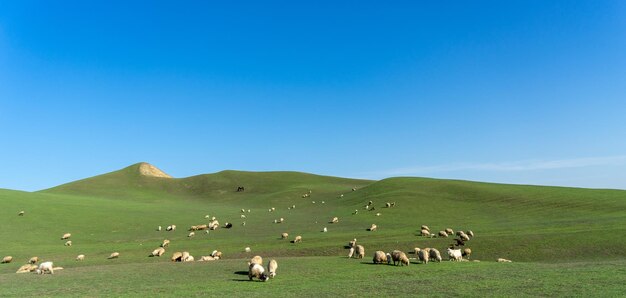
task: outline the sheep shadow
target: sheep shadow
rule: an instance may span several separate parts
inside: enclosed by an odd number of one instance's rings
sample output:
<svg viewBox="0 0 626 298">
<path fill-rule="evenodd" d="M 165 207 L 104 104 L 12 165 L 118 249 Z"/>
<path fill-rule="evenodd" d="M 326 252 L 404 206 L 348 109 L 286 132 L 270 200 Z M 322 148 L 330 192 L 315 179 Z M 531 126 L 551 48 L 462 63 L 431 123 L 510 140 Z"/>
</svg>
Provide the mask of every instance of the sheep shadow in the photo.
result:
<svg viewBox="0 0 626 298">
<path fill-rule="evenodd" d="M 239 275 L 243 275 L 247 276 L 249 272 L 247 271 L 235 271 L 234 274 Z"/>
</svg>

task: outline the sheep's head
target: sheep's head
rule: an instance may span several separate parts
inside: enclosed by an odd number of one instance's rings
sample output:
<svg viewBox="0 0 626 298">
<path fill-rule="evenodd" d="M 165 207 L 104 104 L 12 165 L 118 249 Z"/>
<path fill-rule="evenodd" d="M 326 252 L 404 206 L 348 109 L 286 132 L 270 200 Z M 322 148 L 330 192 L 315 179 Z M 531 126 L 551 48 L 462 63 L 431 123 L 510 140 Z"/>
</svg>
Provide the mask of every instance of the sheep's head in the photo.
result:
<svg viewBox="0 0 626 298">
<path fill-rule="evenodd" d="M 259 279 L 264 282 L 268 280 L 269 278 L 267 274 L 266 273 L 262 273 Z"/>
</svg>

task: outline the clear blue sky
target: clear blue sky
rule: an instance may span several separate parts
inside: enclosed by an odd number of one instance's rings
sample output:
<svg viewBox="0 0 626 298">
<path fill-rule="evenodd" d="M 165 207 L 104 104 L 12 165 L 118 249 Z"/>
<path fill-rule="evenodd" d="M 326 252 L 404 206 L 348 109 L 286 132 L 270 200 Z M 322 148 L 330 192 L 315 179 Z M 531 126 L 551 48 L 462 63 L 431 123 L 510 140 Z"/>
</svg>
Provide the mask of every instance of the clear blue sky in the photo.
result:
<svg viewBox="0 0 626 298">
<path fill-rule="evenodd" d="M 378 179 L 393 176 L 420 176 L 498 182 L 626 189 L 626 1 L 556 1 L 399 1 L 392 4 L 372 1 L 186 1 L 0 1 L 0 188 L 37 190 L 119 169 L 142 160 L 151 163 L 177 178 L 229 169 L 260 171 L 291 170 L 338 176 Z"/>
</svg>

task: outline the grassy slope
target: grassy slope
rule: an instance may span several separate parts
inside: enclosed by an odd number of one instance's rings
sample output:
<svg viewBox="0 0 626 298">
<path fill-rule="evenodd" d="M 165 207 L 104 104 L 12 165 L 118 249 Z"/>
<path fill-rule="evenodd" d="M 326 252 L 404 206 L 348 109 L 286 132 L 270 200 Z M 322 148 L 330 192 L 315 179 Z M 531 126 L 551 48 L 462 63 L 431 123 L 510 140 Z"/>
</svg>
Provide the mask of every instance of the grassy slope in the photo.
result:
<svg viewBox="0 0 626 298">
<path fill-rule="evenodd" d="M 291 257 L 316 255 L 337 256 L 347 254 L 342 246 L 355 236 L 367 248 L 367 259 L 375 249 L 411 251 L 414 246 L 444 248 L 450 243 L 450 239 L 427 239 L 416 236 L 420 224 L 428 224 L 434 231 L 448 227 L 455 229 L 471 229 L 478 235 L 467 244 L 474 250 L 474 258 L 489 261 L 501 256 L 526 263 L 540 261 L 547 275 L 570 268 L 577 273 L 587 267 L 604 268 L 617 275 L 616 268 L 605 260 L 623 264 L 626 226 L 626 191 L 506 185 L 418 178 L 392 178 L 376 182 L 336 178 L 289 172 L 256 173 L 229 171 L 180 179 L 153 178 L 137 175 L 136 165 L 122 170 L 37 193 L 0 190 L 0 223 L 3 228 L 1 255 L 13 255 L 16 263 L 0 265 L 0 278 L 19 284 L 33 277 L 17 277 L 13 272 L 30 257 L 36 255 L 71 269 L 61 273 L 72 276 L 80 272 L 111 274 L 131 280 L 125 272 L 129 268 L 159 266 L 175 276 L 181 268 L 192 268 L 190 274 L 205 272 L 204 265 L 177 264 L 187 267 L 173 266 L 164 259 L 146 257 L 165 237 L 173 241 L 166 255 L 177 250 L 185 250 L 198 257 L 217 249 L 224 251 L 226 258 L 239 260 L 209 265 L 225 272 L 232 271 L 242 259 L 257 254 L 289 260 L 283 268 L 286 274 L 299 258 L 307 265 L 335 261 L 335 256 L 323 260 Z M 186 238 L 188 226 L 203 223 L 207 214 L 218 217 L 221 223 L 228 221 L 235 224 L 234 229 L 213 231 L 208 235 L 200 232 L 193 238 Z M 488 278 L 493 268 L 520 268 L 520 280 L 535 273 L 525 264 L 515 264 L 510 267 L 470 263 L 478 279 Z M 281 232 L 303 235 L 304 243 L 296 245 L 278 239 Z M 180 230 L 173 232 L 155 232 L 155 226 L 177 224 Z M 64 247 L 60 235 L 71 231 L 74 247 Z M 409 273 L 397 273 L 413 281 L 421 269 L 410 269 Z M 123 256 L 114 262 L 105 259 L 111 251 L 119 251 Z M 77 263 L 72 260 L 79 252 L 88 255 L 85 262 Z M 362 208 L 370 200 L 374 201 L 377 211 L 367 211 Z M 219 278 L 222 282 L 240 278 L 231 272 Z M 240 208 L 251 209 L 246 219 L 239 218 Z M 365 230 L 372 223 L 379 225 L 379 232 L 369 232 Z M 451 267 L 441 267 L 440 278 L 451 272 Z M 329 274 L 344 275 L 344 268 L 334 268 Z M 327 224 L 332 216 L 340 216 L 339 224 Z M 398 203 L 394 208 L 382 208 L 387 201 Z M 247 191 L 238 193 L 233 190 L 239 185 L 245 186 Z M 251 246 L 254 252 L 248 255 L 242 251 L 245 246 Z M 285 217 L 285 224 L 273 224 L 272 220 Z M 312 192 L 311 198 L 300 198 L 309 188 Z M 17 217 L 18 210 L 26 210 L 26 216 Z M 174 287 L 182 293 L 201 293 L 188 291 Z M 269 207 L 276 207 L 276 212 L 268 212 Z M 326 225 L 328 233 L 319 232 Z M 158 292 L 161 286 L 154 286 L 153 290 Z M 577 266 L 568 262 L 583 262 Z M 283 290 L 294 286 L 282 285 Z M 359 215 L 351 215 L 356 208 Z M 119 266 L 105 266 L 113 262 Z M 358 191 L 349 191 L 355 185 Z M 245 219 L 246 227 L 239 225 Z M 312 281 L 301 286 L 316 284 Z"/>
</svg>

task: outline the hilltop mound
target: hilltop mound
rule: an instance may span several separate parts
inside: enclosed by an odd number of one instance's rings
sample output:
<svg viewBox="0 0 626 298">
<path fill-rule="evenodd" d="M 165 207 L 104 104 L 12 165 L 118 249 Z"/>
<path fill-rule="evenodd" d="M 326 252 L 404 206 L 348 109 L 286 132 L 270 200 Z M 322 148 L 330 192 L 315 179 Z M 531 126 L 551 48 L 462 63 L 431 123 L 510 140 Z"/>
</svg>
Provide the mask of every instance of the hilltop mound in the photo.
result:
<svg viewBox="0 0 626 298">
<path fill-rule="evenodd" d="M 138 169 L 140 174 L 145 176 L 156 177 L 167 178 L 171 178 L 173 177 L 165 173 L 156 167 L 148 163 L 143 162 L 139 164 L 139 168 Z"/>
</svg>

